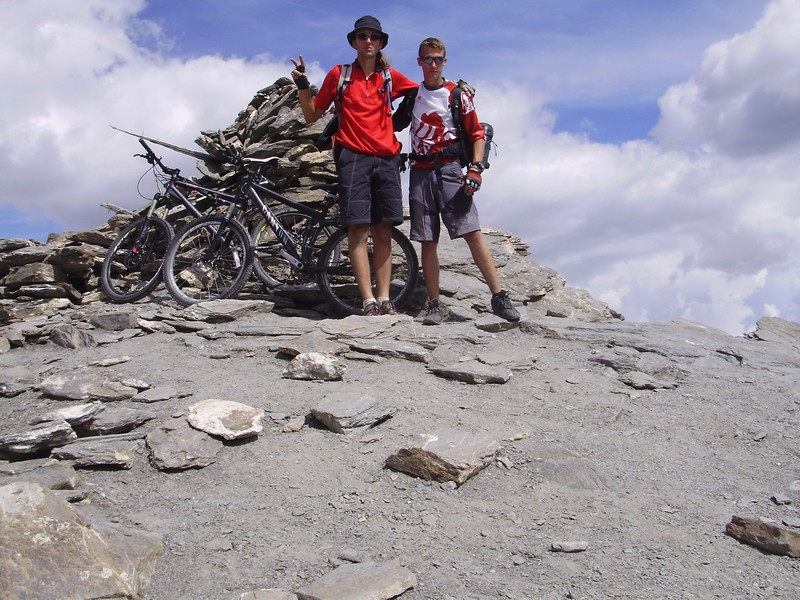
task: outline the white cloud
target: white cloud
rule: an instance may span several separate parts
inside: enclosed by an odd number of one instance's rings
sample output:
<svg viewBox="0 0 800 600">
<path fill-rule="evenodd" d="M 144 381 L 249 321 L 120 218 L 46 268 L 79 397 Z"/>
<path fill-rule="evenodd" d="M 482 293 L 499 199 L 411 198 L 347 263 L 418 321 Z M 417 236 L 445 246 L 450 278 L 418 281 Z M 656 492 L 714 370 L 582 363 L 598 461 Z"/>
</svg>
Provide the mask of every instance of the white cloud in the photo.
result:
<svg viewBox="0 0 800 600">
<path fill-rule="evenodd" d="M 98 206 L 107 201 L 133 209 L 143 203 L 135 191 L 136 180 L 148 165 L 132 155 L 140 150 L 136 139 L 109 129 L 113 125 L 198 150 L 193 141 L 201 130 L 228 127 L 257 91 L 287 73 L 287 65 L 207 55 L 188 60 L 166 59 L 135 44 L 128 33 L 159 38 L 158 27 L 134 19 L 144 2 L 137 0 L 110 3 L 99 0 L 62 0 L 57 5 L 43 0 L 0 3 L 0 18 L 9 34 L 0 40 L 0 67 L 4 75 L 3 96 L 0 114 L 0 160 L 4 166 L 3 202 L 31 215 L 43 212 L 71 229 L 98 225 L 108 214 Z M 196 175 L 193 159 L 164 150 L 165 161 Z"/>
<path fill-rule="evenodd" d="M 622 145 L 598 144 L 576 135 L 553 134 L 540 98 L 528 96 L 518 84 L 495 88 L 494 96 L 482 89 L 478 104 L 480 116 L 493 123 L 502 154 L 487 173 L 479 205 L 484 223 L 512 231 L 531 243 L 533 259 L 557 270 L 573 286 L 585 288 L 633 320 L 662 320 L 679 316 L 742 334 L 767 310 L 800 321 L 798 296 L 788 292 L 790 275 L 800 266 L 800 179 L 796 166 L 800 160 L 800 64 L 796 59 L 800 49 L 800 4 L 781 0 L 772 4 L 752 30 L 711 46 L 692 79 L 665 92 L 656 142 L 634 141 Z"/>
<path fill-rule="evenodd" d="M 700 66 L 691 79 L 668 90 L 660 100 L 662 117 L 653 132 L 665 146 L 691 148 L 712 145 L 715 150 L 735 156 L 759 156 L 800 143 L 800 67 L 796 58 L 800 53 L 800 4 L 795 0 L 775 0 L 752 30 L 712 45 L 706 50 Z"/>
</svg>

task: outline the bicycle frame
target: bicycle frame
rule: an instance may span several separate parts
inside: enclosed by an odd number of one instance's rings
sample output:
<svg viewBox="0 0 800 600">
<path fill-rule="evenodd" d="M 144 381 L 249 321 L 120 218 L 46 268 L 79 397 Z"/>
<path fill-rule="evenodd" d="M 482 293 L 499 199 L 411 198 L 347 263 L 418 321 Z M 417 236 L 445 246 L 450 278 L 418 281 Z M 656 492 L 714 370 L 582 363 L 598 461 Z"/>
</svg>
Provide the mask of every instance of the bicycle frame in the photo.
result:
<svg viewBox="0 0 800 600">
<path fill-rule="evenodd" d="M 249 177 L 243 190 L 249 200 L 256 206 L 280 241 L 283 248 L 279 253 L 281 257 L 285 259 L 296 269 L 301 272 L 307 272 L 309 268 L 308 261 L 309 257 L 298 251 L 298 246 L 307 252 L 311 251 L 310 245 L 301 243 L 297 238 L 280 223 L 275 213 L 265 201 L 260 194 L 264 195 L 309 217 L 309 223 L 307 227 L 310 231 L 303 234 L 313 233 L 315 236 L 322 228 L 333 225 L 339 226 L 338 220 L 327 215 L 336 200 L 336 196 L 332 194 L 328 195 L 326 206 L 322 211 L 312 208 L 304 204 L 290 199 L 264 185 L 264 181 L 269 182 L 256 170 L 247 170 Z M 257 177 L 261 181 L 254 181 Z"/>
<path fill-rule="evenodd" d="M 199 192 L 201 196 L 199 200 L 210 198 L 216 202 L 233 203 L 237 202 L 238 196 L 234 194 L 212 189 L 195 183 L 188 179 L 177 174 L 171 174 L 169 179 L 166 183 L 164 192 L 158 195 L 162 197 L 168 197 L 176 200 L 182 205 L 196 218 L 202 217 L 203 213 L 198 210 L 192 201 L 189 200 L 186 194 L 181 191 L 178 186 L 194 191 Z"/>
<path fill-rule="evenodd" d="M 163 185 L 164 190 L 155 194 L 147 214 L 148 218 L 154 215 L 159 201 L 167 198 L 177 200 L 195 219 L 200 217 L 204 214 L 197 209 L 195 205 L 179 187 L 198 192 L 202 195 L 198 200 L 209 198 L 217 202 L 235 202 L 238 197 L 234 194 L 229 193 L 206 187 L 196 183 L 184 176 L 180 175 L 180 169 L 170 168 L 164 165 L 161 160 L 152 150 L 142 137 L 138 139 L 147 154 L 138 154 L 154 167 L 158 166 L 163 174 L 156 172 L 156 176 Z"/>
</svg>

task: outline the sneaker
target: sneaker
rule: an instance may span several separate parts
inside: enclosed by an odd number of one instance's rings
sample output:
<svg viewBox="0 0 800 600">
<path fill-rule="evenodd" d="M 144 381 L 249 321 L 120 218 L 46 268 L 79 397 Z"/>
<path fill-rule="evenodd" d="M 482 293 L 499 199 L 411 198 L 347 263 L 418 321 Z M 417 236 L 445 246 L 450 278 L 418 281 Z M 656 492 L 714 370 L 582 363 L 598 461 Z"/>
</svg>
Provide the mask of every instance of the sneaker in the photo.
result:
<svg viewBox="0 0 800 600">
<path fill-rule="evenodd" d="M 373 301 L 366 306 L 363 310 L 363 316 L 381 316 L 381 310 L 379 306 L 377 301 Z"/>
<path fill-rule="evenodd" d="M 379 310 L 381 315 L 397 315 L 398 312 L 394 304 L 391 299 L 387 299 L 380 303 Z"/>
<path fill-rule="evenodd" d="M 443 323 L 445 316 L 445 308 L 438 299 L 433 299 L 428 301 L 426 308 L 426 314 L 423 320 L 423 325 L 437 325 Z"/>
<path fill-rule="evenodd" d="M 492 312 L 496 315 L 508 321 L 515 322 L 520 320 L 520 314 L 513 306 L 506 290 L 502 290 L 492 296 L 491 301 Z"/>
</svg>

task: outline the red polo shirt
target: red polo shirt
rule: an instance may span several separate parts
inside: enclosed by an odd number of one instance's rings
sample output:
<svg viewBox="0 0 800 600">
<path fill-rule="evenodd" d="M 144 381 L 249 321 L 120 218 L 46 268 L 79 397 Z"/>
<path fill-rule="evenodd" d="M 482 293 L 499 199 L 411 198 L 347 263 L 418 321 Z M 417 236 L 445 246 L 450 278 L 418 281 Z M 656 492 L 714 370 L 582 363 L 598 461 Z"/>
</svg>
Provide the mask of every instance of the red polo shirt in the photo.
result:
<svg viewBox="0 0 800 600">
<path fill-rule="evenodd" d="M 351 71 L 351 83 L 344 87 L 339 126 L 336 136 L 336 143 L 359 153 L 382 156 L 392 156 L 400 153 L 401 145 L 394 134 L 391 116 L 385 97 L 383 72 L 379 70 L 366 78 L 363 69 L 355 62 Z M 329 71 L 314 101 L 315 106 L 321 111 L 326 111 L 335 100 L 342 66 L 338 65 Z M 390 68 L 392 80 L 392 101 L 419 85 L 399 72 Z"/>
</svg>

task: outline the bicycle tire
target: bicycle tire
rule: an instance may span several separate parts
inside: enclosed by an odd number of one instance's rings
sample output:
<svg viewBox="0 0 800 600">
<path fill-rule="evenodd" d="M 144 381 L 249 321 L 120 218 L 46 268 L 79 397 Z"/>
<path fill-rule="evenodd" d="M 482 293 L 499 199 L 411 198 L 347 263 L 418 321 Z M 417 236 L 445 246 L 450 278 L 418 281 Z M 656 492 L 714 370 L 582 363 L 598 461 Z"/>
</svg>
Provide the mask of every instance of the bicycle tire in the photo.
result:
<svg viewBox="0 0 800 600">
<path fill-rule="evenodd" d="M 127 303 L 136 301 L 151 293 L 162 280 L 162 269 L 165 255 L 174 234 L 171 226 L 162 217 L 146 216 L 135 219 L 120 232 L 107 251 L 100 271 L 100 287 L 107 298 L 116 303 Z"/>
<path fill-rule="evenodd" d="M 163 277 L 167 290 L 176 301 L 185 306 L 206 300 L 231 298 L 238 294 L 249 278 L 253 267 L 253 253 L 248 233 L 240 223 L 218 215 L 209 215 L 190 222 L 177 233 L 165 256 Z"/>
<path fill-rule="evenodd" d="M 316 284 L 316 278 L 313 271 L 303 272 L 293 267 L 288 260 L 280 256 L 279 252 L 283 249 L 281 242 L 268 224 L 266 218 L 262 217 L 251 230 L 250 236 L 254 251 L 254 271 L 258 279 L 270 288 L 286 285 L 301 285 Z M 291 210 L 285 210 L 274 214 L 281 225 L 301 239 L 303 231 L 310 218 L 302 212 Z M 312 242 L 314 247 L 309 265 L 315 265 L 322 247 L 332 234 L 337 230 L 333 227 L 323 227 Z"/>
<path fill-rule="evenodd" d="M 318 286 L 325 296 L 332 311 L 337 314 L 348 315 L 362 313 L 362 300 L 355 281 L 349 257 L 347 229 L 340 227 L 326 243 L 321 252 L 317 267 L 317 276 Z M 392 228 L 392 276 L 390 290 L 390 297 L 399 310 L 415 291 L 419 275 L 419 266 L 416 252 L 410 240 L 398 228 Z M 372 266 L 372 242 L 370 238 L 368 249 L 369 259 Z M 374 272 L 372 283 L 374 289 Z"/>
</svg>

